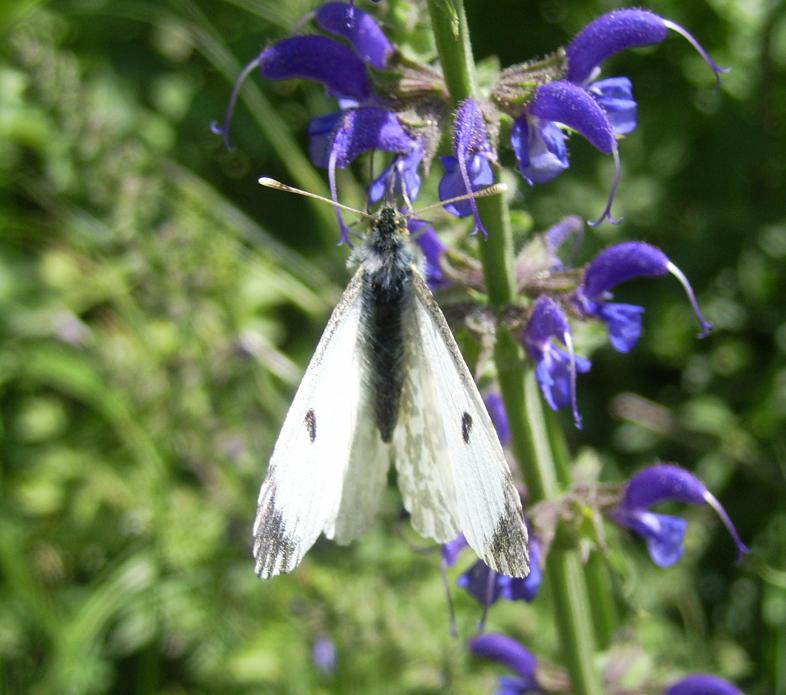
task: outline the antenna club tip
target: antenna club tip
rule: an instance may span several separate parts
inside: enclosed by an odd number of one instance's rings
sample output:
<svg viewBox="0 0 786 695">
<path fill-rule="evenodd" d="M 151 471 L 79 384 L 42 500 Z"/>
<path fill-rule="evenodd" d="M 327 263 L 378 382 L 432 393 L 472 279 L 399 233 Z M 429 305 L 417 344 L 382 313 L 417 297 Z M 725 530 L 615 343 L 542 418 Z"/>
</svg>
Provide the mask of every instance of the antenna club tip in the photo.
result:
<svg viewBox="0 0 786 695">
<path fill-rule="evenodd" d="M 263 176 L 258 179 L 258 183 L 263 186 L 270 187 L 276 187 L 279 183 L 278 181 L 269 177 Z"/>
</svg>

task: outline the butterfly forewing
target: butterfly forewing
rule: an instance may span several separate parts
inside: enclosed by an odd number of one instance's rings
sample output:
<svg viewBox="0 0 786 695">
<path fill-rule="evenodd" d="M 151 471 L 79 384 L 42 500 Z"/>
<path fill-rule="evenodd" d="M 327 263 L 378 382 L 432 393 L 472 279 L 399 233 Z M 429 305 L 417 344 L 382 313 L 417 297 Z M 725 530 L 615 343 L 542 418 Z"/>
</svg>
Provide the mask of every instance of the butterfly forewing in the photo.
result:
<svg viewBox="0 0 786 695">
<path fill-rule="evenodd" d="M 359 412 L 362 401 L 362 360 L 358 340 L 361 305 L 360 298 L 362 268 L 356 273 L 334 311 L 290 407 L 270 461 L 266 478 L 261 487 L 253 533 L 253 551 L 256 573 L 263 579 L 293 569 L 323 531 L 333 532 L 339 512 L 358 418 L 366 416 Z"/>
<path fill-rule="evenodd" d="M 500 443 L 481 397 L 442 314 L 420 274 L 413 275 L 414 296 L 413 309 L 407 318 L 413 335 L 404 390 L 405 396 L 395 443 L 396 462 L 402 492 L 416 528 L 422 533 L 442 542 L 453 538 L 461 530 L 471 547 L 493 569 L 510 576 L 525 576 L 528 572 L 527 532 L 522 519 L 521 504 Z"/>
</svg>

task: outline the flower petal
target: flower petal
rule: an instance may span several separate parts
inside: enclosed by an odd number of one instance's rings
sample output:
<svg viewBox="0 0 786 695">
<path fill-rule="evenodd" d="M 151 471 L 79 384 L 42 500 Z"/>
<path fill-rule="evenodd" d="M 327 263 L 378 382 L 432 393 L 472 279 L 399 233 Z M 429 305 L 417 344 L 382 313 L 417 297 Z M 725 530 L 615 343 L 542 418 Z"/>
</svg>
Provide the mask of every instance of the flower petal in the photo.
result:
<svg viewBox="0 0 786 695">
<path fill-rule="evenodd" d="M 317 670 L 324 674 L 329 675 L 335 672 L 337 661 L 337 656 L 335 644 L 330 638 L 324 636 L 316 639 L 312 646 L 312 660 Z"/>
<path fill-rule="evenodd" d="M 460 554 L 463 550 L 469 546 L 462 532 L 454 540 L 443 544 L 442 547 L 442 554 L 444 562 L 450 567 L 454 566 L 457 561 Z"/>
<path fill-rule="evenodd" d="M 444 276 L 441 264 L 442 257 L 447 248 L 431 224 L 423 220 L 410 219 L 408 225 L 412 237 L 421 249 L 426 261 L 426 280 L 432 290 L 450 284 Z"/>
<path fill-rule="evenodd" d="M 545 399 L 551 408 L 555 411 L 568 406 L 572 408 L 576 427 L 581 429 L 581 418 L 577 407 L 576 390 L 576 373 L 589 371 L 591 364 L 588 360 L 574 353 L 568 320 L 562 308 L 548 296 L 542 295 L 536 301 L 530 318 L 522 336 L 522 341 L 528 354 L 536 365 L 535 375 Z M 568 353 L 552 343 L 552 337 L 565 343 L 568 348 Z"/>
<path fill-rule="evenodd" d="M 379 149 L 384 151 L 401 153 L 408 152 L 416 145 L 416 141 L 406 132 L 394 113 L 375 107 L 362 107 L 342 112 L 336 122 L 330 146 L 327 169 L 332 199 L 338 203 L 338 198 L 335 175 L 336 168 L 345 168 L 355 159 L 368 150 Z M 336 206 L 335 210 L 341 231 L 340 244 L 349 241 L 349 230 L 344 222 L 340 209 Z M 323 145 L 315 145 L 315 154 L 321 154 Z"/>
<path fill-rule="evenodd" d="M 394 51 L 394 47 L 372 16 L 360 9 L 346 3 L 332 2 L 320 6 L 315 12 L 316 20 L 323 29 L 329 32 L 343 37 L 351 43 L 355 51 L 363 60 L 378 69 L 384 69 L 390 56 Z"/>
<path fill-rule="evenodd" d="M 604 60 L 621 51 L 633 47 L 650 45 L 662 42 L 668 34 L 668 30 L 662 18 L 648 10 L 628 8 L 610 12 L 598 17 L 580 31 L 567 47 L 568 67 L 567 79 L 576 83 L 583 83 Z"/>
<path fill-rule="evenodd" d="M 470 98 L 461 103 L 454 119 L 453 146 L 457 169 L 462 185 L 459 195 L 477 190 L 476 185 L 482 176 L 489 184 L 493 182 L 493 175 L 488 160 L 496 158 L 489 142 L 485 121 L 476 100 Z M 475 221 L 475 231 L 480 230 L 487 236 L 474 198 L 470 198 L 466 203 Z M 448 211 L 459 214 L 450 209 L 463 209 L 464 201 L 460 204 L 445 206 Z M 443 186 L 440 182 L 440 199 L 445 200 L 451 196 L 443 196 Z M 442 158 L 444 164 L 446 158 Z"/>
<path fill-rule="evenodd" d="M 647 544 L 648 551 L 654 563 L 661 567 L 668 567 L 678 563 L 684 552 L 684 540 L 687 528 L 687 521 L 681 517 L 658 514 L 643 510 L 626 511 L 620 508 L 614 515 L 615 521 L 644 538 Z"/>
<path fill-rule="evenodd" d="M 616 146 L 613 129 L 606 115 L 593 97 L 582 87 L 565 80 L 559 80 L 540 86 L 528 108 L 529 113 L 543 120 L 561 123 L 577 131 L 599 150 L 605 154 L 611 154 Z"/>
<path fill-rule="evenodd" d="M 330 160 L 330 155 L 333 145 L 334 134 L 336 127 L 342 116 L 343 111 L 338 111 L 312 118 L 308 125 L 309 145 L 309 153 L 312 163 L 316 166 L 323 168 L 327 168 Z"/>
<path fill-rule="evenodd" d="M 335 97 L 348 97 L 361 101 L 367 99 L 372 93 L 371 85 L 364 64 L 350 48 L 334 40 L 325 37 L 311 35 L 292 37 L 273 44 L 262 52 L 259 59 L 260 70 L 267 79 L 282 80 L 298 78 L 315 80 L 322 83 Z"/>
<path fill-rule="evenodd" d="M 489 392 L 484 397 L 484 401 L 500 441 L 504 447 L 510 442 L 511 434 L 510 426 L 503 399 L 499 393 L 495 392 Z"/>
<path fill-rule="evenodd" d="M 606 114 L 615 133 L 619 135 L 625 135 L 635 130 L 637 123 L 637 104 L 632 95 L 632 83 L 627 77 L 615 77 L 594 82 L 587 87 L 588 91 L 594 97 Z"/>
<path fill-rule="evenodd" d="M 543 350 L 552 338 L 563 339 L 564 334 L 570 332 L 570 327 L 566 314 L 554 300 L 544 295 L 538 298 L 534 306 L 523 336 L 525 345 L 531 348 Z"/>
<path fill-rule="evenodd" d="M 525 695 L 528 693 L 542 692 L 538 684 L 528 679 L 526 679 L 516 676 L 504 675 L 499 677 L 497 690 L 495 691 L 495 695 Z"/>
<path fill-rule="evenodd" d="M 635 509 L 648 508 L 660 502 L 667 501 L 679 501 L 690 504 L 699 505 L 705 504 L 705 496 L 707 489 L 703 482 L 684 468 L 669 464 L 658 464 L 644 469 L 633 476 L 627 484 L 621 506 L 628 509 Z"/>
<path fill-rule="evenodd" d="M 378 107 L 362 107 L 342 112 L 334 127 L 334 135 L 330 156 L 335 158 L 336 167 L 345 168 L 360 155 L 370 150 L 376 149 L 389 152 L 407 154 L 417 144 L 416 140 L 404 129 L 395 114 Z"/>
<path fill-rule="evenodd" d="M 467 591 L 479 602 L 485 606 L 491 605 L 497 601 L 502 594 L 502 586 L 499 580 L 503 576 L 487 566 L 482 560 L 478 560 L 464 573 L 457 580 L 457 585 Z"/>
<path fill-rule="evenodd" d="M 489 633 L 473 638 L 469 643 L 470 648 L 474 655 L 498 661 L 515 671 L 525 680 L 529 687 L 535 686 L 537 682 L 536 675 L 537 659 L 529 650 L 517 641 L 505 635 L 494 633 Z"/>
<path fill-rule="evenodd" d="M 594 316 L 607 323 L 609 339 L 613 348 L 618 352 L 627 353 L 631 351 L 641 337 L 642 331 L 642 315 L 645 311 L 644 307 L 629 304 L 606 302 L 599 302 Z"/>
<path fill-rule="evenodd" d="M 743 695 L 742 691 L 732 684 L 725 680 L 717 676 L 709 674 L 693 674 L 682 679 L 668 688 L 665 695 Z"/>
<path fill-rule="evenodd" d="M 536 121 L 529 124 L 527 115 L 523 114 L 515 121 L 511 131 L 511 145 L 517 158 L 520 172 L 526 181 L 531 185 L 548 182 L 556 177 L 569 166 L 569 162 L 564 133 L 557 125 L 549 121 Z"/>
<path fill-rule="evenodd" d="M 424 155 L 423 147 L 419 143 L 415 143 L 409 154 L 397 156 L 372 184 L 368 191 L 368 198 L 371 203 L 377 203 L 390 193 L 395 200 L 413 201 L 417 198 L 421 184 L 421 179 L 418 169 Z"/>
<path fill-rule="evenodd" d="M 641 242 L 625 242 L 610 247 L 599 254 L 587 267 L 582 285 L 583 294 L 590 300 L 599 300 L 620 284 L 634 278 L 660 276 L 667 273 L 669 260 L 665 254 L 654 246 Z"/>
<path fill-rule="evenodd" d="M 566 49 L 568 64 L 567 80 L 578 83 L 584 83 L 601 63 L 609 57 L 625 49 L 656 44 L 665 40 L 669 30 L 675 31 L 688 40 L 714 72 L 718 82 L 721 73 L 729 72 L 729 69 L 718 66 L 701 45 L 683 26 L 643 9 L 628 8 L 610 12 L 599 17 L 586 26 L 573 40 Z"/>
<path fill-rule="evenodd" d="M 439 157 L 445 171 L 438 187 L 438 192 L 441 200 L 445 200 L 462 195 L 469 192 L 464 181 L 458 159 L 452 155 Z M 493 184 L 493 173 L 487 158 L 479 154 L 471 157 L 466 167 L 466 172 L 469 179 L 471 191 L 475 192 Z M 444 206 L 447 211 L 458 217 L 465 217 L 473 214 L 472 201 L 467 200 L 448 204 Z"/>
</svg>

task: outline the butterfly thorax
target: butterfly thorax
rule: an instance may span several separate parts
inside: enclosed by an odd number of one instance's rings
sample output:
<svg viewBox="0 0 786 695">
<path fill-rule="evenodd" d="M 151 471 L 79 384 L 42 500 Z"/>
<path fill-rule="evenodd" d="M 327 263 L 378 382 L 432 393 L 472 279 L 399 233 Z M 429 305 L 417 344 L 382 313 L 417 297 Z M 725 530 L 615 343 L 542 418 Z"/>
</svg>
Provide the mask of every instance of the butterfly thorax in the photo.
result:
<svg viewBox="0 0 786 695">
<path fill-rule="evenodd" d="M 384 207 L 374 218 L 371 232 L 366 239 L 362 253 L 363 271 L 361 329 L 359 338 L 361 348 L 369 365 L 367 389 L 372 400 L 376 423 L 383 441 L 390 442 L 397 421 L 401 392 L 405 377 L 406 362 L 405 347 L 405 316 L 412 306 L 412 270 L 415 258 L 409 244 L 405 218 L 392 207 Z"/>
</svg>

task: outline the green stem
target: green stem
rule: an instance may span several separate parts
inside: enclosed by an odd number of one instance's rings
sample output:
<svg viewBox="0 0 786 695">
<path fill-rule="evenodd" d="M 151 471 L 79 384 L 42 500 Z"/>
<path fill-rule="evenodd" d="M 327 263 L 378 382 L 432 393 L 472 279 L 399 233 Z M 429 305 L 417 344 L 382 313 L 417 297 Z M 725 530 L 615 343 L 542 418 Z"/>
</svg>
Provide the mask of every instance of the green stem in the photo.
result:
<svg viewBox="0 0 786 695">
<path fill-rule="evenodd" d="M 611 645 L 618 622 L 618 610 L 612 590 L 612 579 L 605 559 L 599 551 L 593 551 L 588 560 L 585 571 L 593 623 L 598 646 L 602 649 L 606 649 Z"/>
<path fill-rule="evenodd" d="M 586 566 L 585 577 L 590 603 L 592 621 L 597 644 L 600 649 L 609 648 L 618 623 L 618 612 L 609 571 L 604 560 L 599 551 L 593 551 Z M 570 457 L 564 431 L 555 413 L 545 410 L 547 430 L 552 451 L 556 465 L 558 481 L 564 489 L 570 486 Z"/>
<path fill-rule="evenodd" d="M 522 470 L 533 501 L 557 498 L 562 488 L 548 430 L 534 374 L 526 369 L 521 347 L 513 335 L 501 327 L 495 348 L 495 358 L 502 394 L 510 421 L 513 451 L 518 461 L 527 463 Z M 552 549 L 548 560 L 546 574 L 554 604 L 561 644 L 571 676 L 572 692 L 578 695 L 603 695 L 601 681 L 593 663 L 594 635 L 586 584 L 580 562 L 575 551 Z M 429 13 L 446 83 L 455 103 L 476 96 L 473 59 L 463 0 L 428 0 Z M 478 208 L 489 234 L 488 239 L 481 239 L 479 245 L 490 303 L 500 310 L 516 299 L 512 235 L 508 207 L 502 195 L 478 200 Z"/>
</svg>

